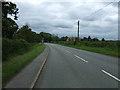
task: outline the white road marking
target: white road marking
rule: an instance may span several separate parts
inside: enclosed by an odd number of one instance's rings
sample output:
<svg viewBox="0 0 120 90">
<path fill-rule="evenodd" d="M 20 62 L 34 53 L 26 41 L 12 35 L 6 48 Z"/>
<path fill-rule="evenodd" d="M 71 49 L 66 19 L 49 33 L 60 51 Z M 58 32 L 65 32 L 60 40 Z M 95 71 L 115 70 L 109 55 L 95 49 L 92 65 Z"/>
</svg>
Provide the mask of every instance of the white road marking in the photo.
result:
<svg viewBox="0 0 120 90">
<path fill-rule="evenodd" d="M 89 62 L 80 57 L 76 55 L 73 55 L 76 57 L 87 63 Z"/>
<path fill-rule="evenodd" d="M 120 79 L 119 79 L 111 74 L 107 72 L 104 70 L 101 71 L 106 74 L 116 80 L 120 82 Z"/>
<path fill-rule="evenodd" d="M 30 87 L 30 88 L 34 88 L 35 85 L 39 77 L 44 66 L 46 62 L 48 57 L 48 52 L 39 70 L 37 73 L 37 74 Z"/>
<path fill-rule="evenodd" d="M 66 52 L 70 53 L 70 51 L 66 50 Z"/>
</svg>

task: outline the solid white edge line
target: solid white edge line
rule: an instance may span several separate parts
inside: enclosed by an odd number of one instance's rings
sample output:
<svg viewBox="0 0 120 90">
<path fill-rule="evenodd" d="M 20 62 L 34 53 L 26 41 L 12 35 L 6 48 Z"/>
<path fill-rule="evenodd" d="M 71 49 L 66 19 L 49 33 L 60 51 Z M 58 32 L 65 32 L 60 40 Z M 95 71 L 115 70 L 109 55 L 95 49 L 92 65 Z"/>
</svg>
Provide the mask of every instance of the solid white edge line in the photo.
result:
<svg viewBox="0 0 120 90">
<path fill-rule="evenodd" d="M 104 70 L 101 71 L 106 74 L 116 80 L 120 82 L 120 79 L 119 79 L 111 74 L 107 72 Z"/>
<path fill-rule="evenodd" d="M 39 70 L 35 78 L 30 87 L 30 88 L 34 88 L 35 85 L 37 80 L 38 79 L 41 72 L 47 60 L 48 54 L 48 52 Z"/>
<path fill-rule="evenodd" d="M 84 59 L 76 55 L 73 55 L 76 57 L 87 63 L 89 62 Z"/>
</svg>

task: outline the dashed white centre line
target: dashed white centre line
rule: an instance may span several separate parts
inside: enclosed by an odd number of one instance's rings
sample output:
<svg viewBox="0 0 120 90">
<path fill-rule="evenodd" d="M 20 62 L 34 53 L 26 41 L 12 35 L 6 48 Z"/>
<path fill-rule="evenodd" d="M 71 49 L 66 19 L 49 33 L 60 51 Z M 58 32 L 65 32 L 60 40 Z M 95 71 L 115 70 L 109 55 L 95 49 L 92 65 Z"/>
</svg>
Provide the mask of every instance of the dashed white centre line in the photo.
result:
<svg viewBox="0 0 120 90">
<path fill-rule="evenodd" d="M 76 55 L 73 55 L 76 57 L 87 63 L 89 62 L 84 59 Z"/>
<path fill-rule="evenodd" d="M 120 79 L 119 79 L 111 74 L 107 72 L 104 70 L 101 71 L 106 74 L 116 80 L 120 82 Z"/>
</svg>

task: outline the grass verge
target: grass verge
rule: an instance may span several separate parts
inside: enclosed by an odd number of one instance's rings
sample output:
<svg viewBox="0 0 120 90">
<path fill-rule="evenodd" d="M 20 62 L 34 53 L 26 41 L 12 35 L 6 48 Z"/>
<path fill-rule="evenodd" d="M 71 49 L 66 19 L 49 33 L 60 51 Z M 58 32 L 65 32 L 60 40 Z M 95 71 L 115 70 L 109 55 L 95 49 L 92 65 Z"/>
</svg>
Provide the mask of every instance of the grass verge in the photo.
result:
<svg viewBox="0 0 120 90">
<path fill-rule="evenodd" d="M 44 50 L 45 46 L 44 44 L 37 44 L 33 46 L 32 46 L 29 51 L 28 51 L 22 55 L 19 55 L 13 58 L 11 58 L 5 62 L 3 63 L 2 74 L 2 83 L 4 84 L 5 83 L 12 77 L 21 70 L 30 62 Z"/>
<path fill-rule="evenodd" d="M 112 56 L 116 57 L 120 57 L 120 53 L 118 53 L 118 49 L 115 49 L 103 47 L 97 47 L 83 46 L 79 46 L 75 45 L 77 46 L 73 45 L 69 45 L 61 44 L 59 42 L 59 46 L 60 45 L 71 47 L 73 48 L 85 50 L 98 53 Z"/>
</svg>

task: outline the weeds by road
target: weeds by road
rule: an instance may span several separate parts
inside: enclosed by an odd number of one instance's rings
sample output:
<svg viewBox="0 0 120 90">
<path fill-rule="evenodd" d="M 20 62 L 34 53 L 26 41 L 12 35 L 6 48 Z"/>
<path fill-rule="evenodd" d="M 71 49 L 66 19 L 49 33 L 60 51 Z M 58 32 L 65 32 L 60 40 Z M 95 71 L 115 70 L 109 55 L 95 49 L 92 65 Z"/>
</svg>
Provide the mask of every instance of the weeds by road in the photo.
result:
<svg viewBox="0 0 120 90">
<path fill-rule="evenodd" d="M 110 42 L 112 41 L 104 42 L 98 41 L 94 42 L 88 41 L 82 41 L 78 43 L 77 42 L 74 46 L 74 42 L 69 42 L 63 41 L 65 42 L 61 41 L 61 42 L 54 43 L 57 44 L 62 45 L 74 48 L 85 50 L 94 52 L 102 54 L 109 55 L 117 57 L 120 57 L 120 54 L 118 50 L 120 42 Z"/>
<path fill-rule="evenodd" d="M 33 46 L 27 51 L 27 52 L 22 55 L 19 55 L 15 57 L 11 58 L 10 57 L 8 61 L 7 59 L 7 61 L 3 63 L 2 78 L 3 85 L 6 81 L 7 81 L 22 69 L 30 62 L 44 50 L 45 46 L 44 44 L 37 44 Z"/>
</svg>

